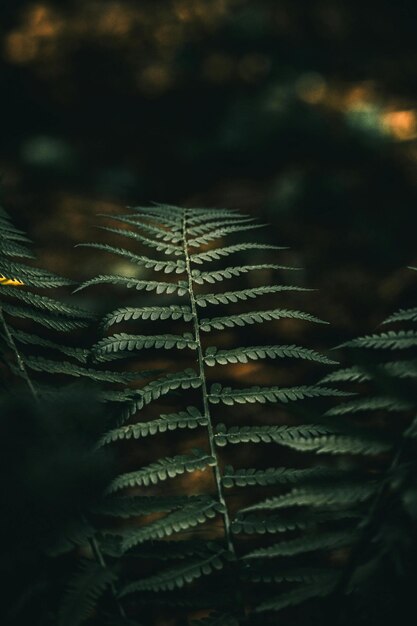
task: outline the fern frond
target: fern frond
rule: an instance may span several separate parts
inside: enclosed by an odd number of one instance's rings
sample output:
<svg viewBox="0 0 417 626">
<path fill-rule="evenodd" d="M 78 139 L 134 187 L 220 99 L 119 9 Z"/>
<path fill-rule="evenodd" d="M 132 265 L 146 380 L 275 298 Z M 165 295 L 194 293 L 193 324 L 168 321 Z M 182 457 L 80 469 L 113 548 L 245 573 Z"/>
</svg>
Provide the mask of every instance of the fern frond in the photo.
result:
<svg viewBox="0 0 417 626">
<path fill-rule="evenodd" d="M 408 321 L 413 322 L 417 322 L 417 307 L 413 307 L 415 308 L 401 309 L 390 316 L 381 323 L 386 324 L 400 322 Z"/>
<path fill-rule="evenodd" d="M 23 344 L 40 346 L 49 349 L 60 352 L 68 356 L 73 358 L 82 363 L 86 363 L 89 352 L 86 348 L 77 348 L 56 343 L 56 342 L 19 330 L 14 330 L 13 335 L 14 339 Z"/>
<path fill-rule="evenodd" d="M 203 224 L 211 222 L 214 220 L 224 219 L 240 221 L 243 218 L 250 217 L 237 211 L 229 209 L 191 209 L 192 216 L 188 218 L 188 225 L 192 227 L 199 224 Z"/>
<path fill-rule="evenodd" d="M 261 568 L 252 566 L 244 574 L 246 579 L 256 583 L 279 583 L 283 582 L 292 583 L 306 583 L 310 584 L 318 581 L 322 579 L 323 574 L 329 574 L 328 570 L 324 568 L 310 567 L 285 567 L 282 565 L 274 565 L 271 567 L 267 567 L 263 563 Z"/>
<path fill-rule="evenodd" d="M 232 328 L 238 326 L 252 325 L 252 324 L 281 319 L 294 319 L 316 323 L 327 324 L 327 323 L 312 315 L 299 311 L 284 309 L 272 309 L 274 310 L 256 311 L 228 316 L 200 320 L 200 329 L 205 332 L 209 332 L 213 330 L 222 330 L 226 328 Z"/>
<path fill-rule="evenodd" d="M 149 421 L 132 424 L 111 430 L 102 437 L 97 446 L 103 446 L 120 440 L 137 439 L 178 429 L 194 429 L 200 426 L 206 426 L 208 421 L 206 417 L 202 416 L 199 410 L 195 407 L 190 406 L 184 411 L 166 415 L 162 415 L 157 419 Z"/>
<path fill-rule="evenodd" d="M 139 397 L 130 404 L 125 416 L 126 420 L 139 410 L 151 402 L 160 398 L 160 397 L 180 388 L 185 390 L 192 388 L 197 388 L 201 386 L 201 379 L 191 368 L 179 373 L 169 374 L 151 382 L 141 389 L 136 391 Z"/>
<path fill-rule="evenodd" d="M 15 306 L 8 303 L 2 303 L 1 308 L 5 312 L 11 316 L 29 319 L 47 328 L 63 332 L 67 332 L 78 329 L 87 327 L 90 322 L 86 319 L 79 319 L 79 320 L 60 318 L 56 317 L 45 312 L 39 312 L 32 309 L 19 306 Z"/>
<path fill-rule="evenodd" d="M 166 497 L 160 496 L 112 496 L 106 498 L 104 501 L 94 507 L 93 511 L 98 514 L 115 517 L 127 518 L 161 512 L 169 512 L 193 505 L 201 506 L 205 500 L 200 496 L 170 496 Z"/>
<path fill-rule="evenodd" d="M 2 274 L 0 274 L 0 285 L 3 286 L 12 286 L 16 287 L 17 286 L 21 286 L 24 284 L 22 280 L 15 278 L 8 278 Z"/>
<path fill-rule="evenodd" d="M 329 532 L 324 532 L 319 535 L 308 536 L 286 541 L 282 541 L 266 548 L 257 549 L 245 555 L 243 559 L 248 560 L 261 558 L 262 559 L 267 559 L 279 557 L 292 556 L 322 550 L 333 550 L 342 547 L 348 546 L 355 542 L 358 534 L 353 531 L 331 531 Z"/>
<path fill-rule="evenodd" d="M 326 427 L 317 425 L 287 426 L 260 426 L 230 427 L 228 430 L 224 424 L 219 424 L 216 429 L 215 438 L 217 446 L 224 446 L 228 444 L 253 443 L 275 443 L 301 451 L 332 454 L 352 454 L 378 455 L 391 449 L 392 443 L 384 439 L 362 433 L 355 435 L 332 431 Z"/>
<path fill-rule="evenodd" d="M 284 250 L 289 248 L 264 244 L 247 243 L 243 243 L 230 246 L 214 249 L 204 252 L 190 255 L 190 262 L 198 264 L 202 264 L 205 262 L 211 262 L 228 256 L 231 254 L 238 252 L 246 252 L 250 250 Z"/>
<path fill-rule="evenodd" d="M 146 349 L 161 349 L 168 350 L 173 348 L 180 349 L 188 348 L 192 350 L 197 349 L 197 345 L 190 332 L 183 335 L 132 335 L 125 333 L 119 333 L 100 340 L 93 348 L 93 352 L 94 358 L 98 361 L 105 361 L 125 357 L 127 352 L 134 352 Z"/>
<path fill-rule="evenodd" d="M 196 296 L 196 302 L 198 306 L 205 307 L 210 304 L 213 305 L 235 303 L 241 300 L 243 301 L 255 298 L 259 296 L 286 291 L 312 291 L 309 289 L 297 286 L 283 285 L 276 285 L 272 286 L 264 286 L 230 292 L 225 292 L 217 294 L 204 294 Z"/>
<path fill-rule="evenodd" d="M 320 384 L 343 382 L 363 382 L 372 380 L 373 374 L 362 367 L 356 365 L 351 367 L 337 370 L 327 375 L 320 380 Z M 378 370 L 385 375 L 396 378 L 413 378 L 417 377 L 417 360 L 404 360 L 389 362 L 378 365 Z"/>
<path fill-rule="evenodd" d="M 148 486 L 188 472 L 193 472 L 198 470 L 203 471 L 209 467 L 214 465 L 217 461 L 212 456 L 196 448 L 192 450 L 190 455 L 178 455 L 174 457 L 167 457 L 149 465 L 137 471 L 127 473 L 120 476 L 113 480 L 106 492 L 110 494 L 128 487 Z"/>
<path fill-rule="evenodd" d="M 265 486 L 279 484 L 291 484 L 314 478 L 322 478 L 334 476 L 334 472 L 333 468 L 327 467 L 317 467 L 305 469 L 298 469 L 282 467 L 272 468 L 268 468 L 264 470 L 253 468 L 247 468 L 235 469 L 229 465 L 225 467 L 223 474 L 223 485 L 227 488 L 236 487 L 259 486 Z"/>
<path fill-rule="evenodd" d="M 234 534 L 238 534 L 242 533 L 247 535 L 256 534 L 277 534 L 311 529 L 316 530 L 319 524 L 328 524 L 332 522 L 344 521 L 353 519 L 358 520 L 361 515 L 348 509 L 317 511 L 297 510 L 287 511 L 283 514 L 267 515 L 264 512 L 260 515 L 251 514 L 242 516 L 243 511 L 239 511 L 238 516 L 232 523 L 232 530 Z"/>
<path fill-rule="evenodd" d="M 112 325 L 127 321 L 140 319 L 153 321 L 170 319 L 175 320 L 181 319 L 186 322 L 192 320 L 192 313 L 189 306 L 172 305 L 159 307 L 158 306 L 150 307 L 126 307 L 115 310 L 104 317 L 102 324 L 103 328 L 107 329 Z"/>
<path fill-rule="evenodd" d="M 15 243 L 12 238 L 3 237 L 0 243 L 0 254 L 10 257 L 34 259 L 35 255 L 25 246 Z"/>
<path fill-rule="evenodd" d="M 91 369 L 85 366 L 76 364 L 66 361 L 59 361 L 32 356 L 24 358 L 25 365 L 31 369 L 40 372 L 46 372 L 54 374 L 60 374 L 77 377 L 84 377 L 92 380 L 113 383 L 122 383 L 131 381 L 137 379 L 137 374 L 133 372 L 117 372 Z"/>
<path fill-rule="evenodd" d="M 93 315 L 90 313 L 72 305 L 69 305 L 54 299 L 34 293 L 29 292 L 25 290 L 15 289 L 11 287 L 2 286 L 2 294 L 22 301 L 37 309 L 51 313 L 55 313 L 64 316 L 72 318 L 88 319 L 92 319 Z"/>
<path fill-rule="evenodd" d="M 188 240 L 188 245 L 191 247 L 198 247 L 209 244 L 212 241 L 233 233 L 246 231 L 260 228 L 266 226 L 262 224 L 253 224 L 251 225 L 240 225 L 225 227 L 214 229 L 201 235 L 197 237 L 192 238 Z"/>
<path fill-rule="evenodd" d="M 391 398 L 387 396 L 374 396 L 369 398 L 364 398 L 341 404 L 330 409 L 324 414 L 327 416 L 331 416 L 353 414 L 358 412 L 383 410 L 390 411 L 405 411 L 413 409 L 413 404 L 397 398 Z"/>
<path fill-rule="evenodd" d="M 220 228 L 231 226 L 238 226 L 246 224 L 255 221 L 256 218 L 247 217 L 241 218 L 236 217 L 232 219 L 219 220 L 215 221 L 207 221 L 201 224 L 196 226 L 192 226 L 187 229 L 188 236 L 197 236 L 202 235 L 208 232 L 216 230 Z"/>
<path fill-rule="evenodd" d="M 95 561 L 85 560 L 81 562 L 80 570 L 71 582 L 67 593 L 64 598 L 62 605 L 59 612 L 59 626 L 78 626 L 88 619 L 94 610 L 97 602 L 107 588 L 116 578 L 115 573 L 108 567 L 105 568 Z"/>
<path fill-rule="evenodd" d="M 417 332 L 411 331 L 390 331 L 383 333 L 365 336 L 343 343 L 338 347 L 360 348 L 383 349 L 406 349 L 417 346 Z"/>
<path fill-rule="evenodd" d="M 168 255 L 180 256 L 182 254 L 182 250 L 180 246 L 166 242 L 152 239 L 145 236 L 135 231 L 125 229 L 121 229 L 109 227 L 99 226 L 100 229 L 135 240 L 151 248 Z M 120 216 L 112 216 L 112 219 L 131 225 L 137 226 L 137 221 Z"/>
<path fill-rule="evenodd" d="M 285 388 L 275 387 L 260 387 L 256 386 L 245 389 L 233 389 L 229 387 L 222 387 L 218 382 L 212 385 L 208 398 L 210 402 L 214 404 L 222 403 L 228 405 L 251 403 L 279 402 L 284 403 L 304 399 L 304 398 L 350 396 L 351 393 L 324 387 L 316 386 L 305 386 Z"/>
<path fill-rule="evenodd" d="M 237 277 L 244 273 L 247 273 L 251 271 L 262 270 L 299 270 L 301 268 L 272 264 L 259 264 L 255 265 L 235 266 L 209 272 L 201 272 L 195 269 L 191 273 L 193 281 L 198 284 L 211 283 L 211 284 L 235 277 Z"/>
<path fill-rule="evenodd" d="M 171 261 L 162 261 L 135 254 L 124 248 L 118 248 L 107 244 L 91 243 L 78 244 L 78 247 L 84 247 L 97 249 L 112 253 L 122 257 L 133 263 L 155 271 L 161 271 L 168 274 L 173 273 L 180 274 L 185 272 L 185 263 L 183 260 Z"/>
<path fill-rule="evenodd" d="M 175 533 L 180 533 L 204 523 L 208 520 L 212 519 L 223 511 L 223 506 L 216 500 L 207 496 L 203 496 L 195 500 L 162 518 L 147 525 L 133 530 L 124 537 L 122 546 L 124 551 L 129 550 L 135 546 L 144 542 L 152 540 L 163 539 L 170 536 Z"/>
<path fill-rule="evenodd" d="M 254 609 L 256 613 L 271 611 L 280 611 L 291 606 L 296 606 L 304 602 L 314 598 L 330 595 L 337 583 L 334 573 L 328 573 L 322 575 L 322 580 L 292 590 L 274 597 L 260 604 Z"/>
<path fill-rule="evenodd" d="M 129 277 L 112 275 L 100 275 L 81 284 L 74 292 L 74 293 L 91 286 L 96 285 L 111 284 L 141 291 L 156 291 L 157 294 L 169 294 L 176 293 L 180 296 L 184 295 L 188 292 L 188 288 L 184 281 L 180 281 L 177 283 L 172 283 L 157 281 L 153 281 L 139 280 L 133 277 Z"/>
<path fill-rule="evenodd" d="M 3 258 L 0 258 L 0 272 L 3 274 L 12 274 L 20 277 L 27 287 L 32 287 L 49 288 L 74 285 L 74 281 L 64 278 L 42 269 L 29 266 L 23 263 L 13 262 Z"/>
<path fill-rule="evenodd" d="M 207 348 L 204 358 L 205 365 L 214 366 L 217 364 L 223 365 L 237 363 L 246 363 L 252 360 L 269 358 L 273 359 L 278 358 L 290 358 L 307 360 L 325 364 L 335 364 L 338 363 L 317 352 L 310 349 L 304 348 L 294 345 L 280 345 L 276 346 L 257 346 L 236 348 L 231 350 L 219 350 L 215 347 L 211 347 Z"/>
<path fill-rule="evenodd" d="M 160 591 L 171 590 L 183 587 L 186 583 L 190 583 L 201 576 L 208 575 L 223 568 L 224 558 L 226 554 L 224 550 L 215 552 L 203 559 L 195 559 L 174 568 L 170 568 L 151 577 L 133 582 L 126 586 L 120 593 L 120 598 L 130 594 L 145 591 L 151 591 L 155 592 Z"/>
<path fill-rule="evenodd" d="M 242 509 L 242 513 L 265 510 L 273 510 L 290 507 L 307 506 L 317 507 L 338 505 L 339 506 L 347 506 L 363 502 L 373 496 L 378 488 L 379 483 L 373 482 L 364 483 L 352 482 L 354 483 L 340 484 L 334 483 L 315 485 L 302 488 L 295 488 L 288 493 L 276 497 L 270 498 Z"/>
</svg>

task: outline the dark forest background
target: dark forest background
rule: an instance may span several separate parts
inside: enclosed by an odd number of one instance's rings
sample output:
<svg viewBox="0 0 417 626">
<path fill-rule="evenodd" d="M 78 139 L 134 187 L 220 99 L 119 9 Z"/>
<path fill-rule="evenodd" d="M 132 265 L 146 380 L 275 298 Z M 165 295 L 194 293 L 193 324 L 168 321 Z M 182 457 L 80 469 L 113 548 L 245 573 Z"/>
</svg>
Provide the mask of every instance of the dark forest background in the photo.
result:
<svg viewBox="0 0 417 626">
<path fill-rule="evenodd" d="M 310 298 L 310 307 L 333 324 L 334 341 L 373 329 L 391 309 L 406 303 L 414 289 L 413 277 L 404 267 L 417 261 L 415 244 L 417 103 L 417 4 L 412 0 L 398 2 L 343 0 L 125 0 L 71 0 L 56 2 L 1 2 L 1 60 L 2 126 L 0 156 L 4 203 L 18 225 L 29 229 L 45 265 L 79 280 L 91 274 L 92 257 L 72 250 L 73 244 L 91 237 L 95 214 L 154 201 L 190 206 L 227 207 L 254 214 L 273 224 L 273 241 L 292 246 L 292 260 L 305 266 L 305 283 L 321 291 Z"/>
</svg>

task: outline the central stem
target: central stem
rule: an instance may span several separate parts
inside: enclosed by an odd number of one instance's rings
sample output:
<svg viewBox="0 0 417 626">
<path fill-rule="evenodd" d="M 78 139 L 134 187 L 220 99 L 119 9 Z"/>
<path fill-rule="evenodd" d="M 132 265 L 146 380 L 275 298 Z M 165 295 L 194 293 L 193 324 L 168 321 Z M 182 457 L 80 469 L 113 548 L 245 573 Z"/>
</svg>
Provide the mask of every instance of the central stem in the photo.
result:
<svg viewBox="0 0 417 626">
<path fill-rule="evenodd" d="M 197 352 L 199 375 L 201 382 L 204 416 L 207 420 L 207 428 L 211 455 L 213 456 L 216 462 L 213 468 L 219 502 L 221 503 L 223 510 L 222 514 L 227 547 L 230 553 L 236 558 L 236 554 L 231 534 L 231 523 L 223 491 L 219 460 L 215 444 L 213 425 L 210 410 L 202 347 L 200 334 L 199 319 L 193 285 L 191 269 L 190 255 L 188 250 L 187 231 L 187 209 L 184 209 L 182 224 L 183 247 L 185 259 L 189 293 L 195 339 L 197 346 Z"/>
<path fill-rule="evenodd" d="M 5 319 L 2 307 L 0 305 L 0 323 L 3 329 L 5 339 L 8 346 L 13 352 L 17 366 L 22 378 L 24 379 L 31 394 L 35 402 L 39 402 L 38 393 L 34 387 L 26 369 L 26 367 L 23 359 L 19 352 L 14 339 L 10 331 L 7 323 Z"/>
</svg>

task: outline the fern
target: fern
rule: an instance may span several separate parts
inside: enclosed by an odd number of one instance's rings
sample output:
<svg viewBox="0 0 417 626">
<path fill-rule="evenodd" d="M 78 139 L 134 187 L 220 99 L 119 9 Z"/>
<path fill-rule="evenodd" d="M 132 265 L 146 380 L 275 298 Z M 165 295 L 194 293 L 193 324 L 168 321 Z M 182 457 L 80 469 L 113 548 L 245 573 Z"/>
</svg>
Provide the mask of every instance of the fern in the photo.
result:
<svg viewBox="0 0 417 626">
<path fill-rule="evenodd" d="M 299 476 L 299 482 L 288 492 L 249 506 L 242 510 L 253 526 L 252 516 L 258 515 L 264 510 L 273 512 L 301 507 L 306 519 L 316 511 L 343 510 L 354 516 L 339 520 L 337 532 L 323 532 L 320 527 L 306 530 L 305 536 L 275 544 L 271 549 L 263 548 L 249 552 L 245 558 L 263 563 L 268 559 L 294 558 L 294 568 L 302 559 L 318 566 L 325 560 L 330 562 L 335 551 L 344 548 L 345 552 L 341 567 L 332 576 L 324 571 L 324 585 L 314 583 L 264 601 L 255 610 L 259 612 L 274 612 L 322 595 L 321 614 L 330 623 L 342 624 L 347 616 L 356 623 L 386 623 L 386 610 L 392 619 L 401 609 L 401 586 L 407 586 L 407 578 L 415 576 L 415 547 L 410 532 L 417 518 L 415 473 L 416 467 L 415 447 L 417 402 L 413 385 L 416 375 L 415 358 L 408 356 L 416 345 L 416 330 L 407 326 L 398 330 L 378 332 L 345 342 L 341 347 L 353 349 L 353 365 L 332 372 L 321 379 L 321 385 L 338 383 L 356 391 L 358 397 L 340 403 L 327 410 L 323 416 L 323 426 L 336 430 L 333 450 L 325 445 L 323 449 L 314 446 L 314 431 L 306 434 L 306 449 L 320 453 L 362 454 L 362 464 L 354 463 L 355 471 L 353 479 L 342 475 L 338 478 L 334 470 L 318 478 L 305 481 L 309 474 Z M 271 470 L 265 473 L 254 470 L 246 477 L 229 468 L 226 484 L 257 484 L 258 480 L 271 482 L 285 480 L 286 470 L 276 473 Z M 233 443 L 264 436 L 278 442 L 285 432 L 281 427 L 264 435 L 224 427 L 220 433 L 224 443 Z M 383 325 L 402 323 L 408 325 L 415 323 L 415 309 L 403 309 L 384 320 Z M 382 610 L 369 601 L 370 594 L 379 596 L 387 578 L 390 595 Z M 337 446 L 338 431 L 347 445 Z M 393 351 L 399 351 L 398 360 L 391 360 Z M 406 349 L 407 357 L 400 358 Z"/>
<path fill-rule="evenodd" d="M 68 336 L 70 332 L 88 328 L 94 320 L 93 315 L 61 298 L 50 297 L 38 291 L 55 289 L 73 285 L 73 281 L 61 277 L 32 265 L 34 257 L 28 246 L 30 242 L 23 233 L 15 228 L 6 212 L 0 208 L 0 352 L 10 372 L 23 382 L 40 411 L 48 406 L 42 404 L 49 393 L 62 394 L 65 382 L 74 377 L 104 383 L 124 383 L 132 380 L 132 375 L 126 372 L 117 372 L 88 367 L 89 350 L 72 344 Z M 54 545 L 49 546 L 49 555 L 57 555 L 72 550 L 79 545 L 92 551 L 93 560 L 84 560 L 69 586 L 68 592 L 64 595 L 57 622 L 61 626 L 76 626 L 86 620 L 94 610 L 99 599 L 108 587 L 116 597 L 113 583 L 116 577 L 114 570 L 106 566 L 94 535 L 94 529 L 83 517 L 68 524 L 64 536 L 54 537 Z M 117 609 L 123 617 L 124 611 L 116 603 Z M 41 379 L 33 378 L 33 373 L 40 373 Z"/>
<path fill-rule="evenodd" d="M 53 374 L 61 373 L 71 375 L 80 376 L 83 368 L 79 364 L 86 362 L 88 351 L 62 343 L 60 338 L 52 340 L 42 334 L 42 328 L 58 332 L 60 334 L 87 327 L 91 322 L 93 316 L 80 308 L 58 299 L 39 293 L 39 288 L 46 290 L 72 285 L 73 282 L 41 269 L 20 259 L 33 259 L 33 255 L 28 247 L 30 242 L 21 231 L 15 228 L 6 212 L 0 208 L 0 335 L 11 371 L 23 379 L 34 397 L 38 397 L 39 393 L 28 374 L 28 369 Z M 30 322 L 35 332 L 28 332 L 20 326 L 21 320 Z M 75 359 L 79 365 L 62 361 L 62 355 Z M 38 353 L 39 348 L 45 349 L 45 358 L 41 357 Z"/>
<path fill-rule="evenodd" d="M 276 262 L 257 262 L 204 271 L 202 267 L 235 254 L 265 254 L 286 248 L 259 243 L 223 244 L 224 237 L 254 230 L 258 226 L 239 213 L 220 210 L 209 211 L 157 205 L 114 218 L 124 224 L 124 228 L 104 227 L 106 231 L 162 253 L 175 256 L 175 261 L 158 260 L 117 246 L 91 243 L 86 246 L 122 257 L 132 264 L 132 276 L 104 275 L 87 280 L 79 289 L 103 285 L 131 289 L 153 296 L 149 303 L 143 299 L 105 314 L 100 325 L 104 335 L 92 348 L 92 357 L 96 364 L 128 358 L 133 363 L 139 359 L 153 359 L 153 354 L 174 350 L 187 365 L 143 383 L 124 391 L 103 389 L 103 396 L 115 404 L 122 403 L 121 411 L 116 407 L 116 424 L 97 442 L 99 447 L 181 432 L 181 454 L 158 456 L 142 467 L 128 467 L 109 484 L 107 498 L 99 510 L 105 515 L 132 521 L 115 534 L 120 536 L 109 552 L 122 558 L 171 558 L 177 563 L 165 569 L 156 566 L 149 577 L 137 569 L 138 579 L 126 584 L 119 596 L 123 603 L 134 595 L 135 601 L 164 602 L 164 595 L 192 583 L 198 586 L 201 578 L 218 579 L 231 586 L 232 610 L 221 597 L 221 585 L 216 585 L 220 612 L 203 619 L 202 624 L 240 623 L 247 607 L 243 594 L 249 560 L 237 558 L 241 548 L 237 537 L 253 534 L 284 533 L 352 517 L 350 512 L 336 515 L 332 512 L 315 514 L 306 519 L 291 510 L 281 519 L 265 514 L 249 520 L 245 507 L 236 511 L 225 493 L 236 487 L 301 485 L 285 495 L 287 509 L 296 506 L 296 492 L 306 508 L 314 496 L 308 481 L 315 477 L 325 479 L 326 468 L 307 470 L 280 467 L 261 470 L 223 468 L 222 449 L 227 443 L 273 442 L 294 450 L 361 454 L 372 449 L 378 454 L 388 448 L 385 441 L 355 438 L 355 434 L 319 424 L 308 424 L 296 426 L 258 423 L 226 428 L 215 416 L 216 405 L 277 403 L 280 407 L 310 399 L 326 402 L 329 398 L 351 394 L 322 385 L 255 387 L 233 389 L 216 382 L 210 385 L 206 376 L 218 366 L 238 364 L 260 359 L 296 359 L 323 365 L 335 364 L 333 360 L 318 352 L 295 344 L 218 348 L 211 337 L 214 331 L 277 320 L 294 319 L 306 322 L 325 323 L 311 314 L 285 308 L 262 309 L 209 318 L 199 312 L 292 291 L 294 295 L 308 290 L 298 285 L 276 284 L 208 293 L 203 289 L 244 275 L 295 269 Z M 338 497 L 322 499 L 322 506 L 330 507 L 342 501 L 361 503 L 368 497 L 367 486 L 359 485 L 353 497 L 343 483 L 339 485 Z M 217 538 L 212 553 L 190 553 L 187 534 L 198 532 Z M 196 474 L 206 476 L 201 485 L 210 485 L 195 495 L 182 496 L 175 486 Z M 135 267 L 138 263 L 150 272 L 149 280 L 135 277 Z M 249 604 L 254 610 L 261 601 L 254 587 Z M 185 408 L 161 410 L 158 405 L 176 406 L 186 399 Z M 169 333 L 155 330 L 158 324 L 170 323 Z M 190 432 L 196 433 L 198 448 L 187 437 Z M 203 345 L 203 333 L 210 333 L 210 346 Z M 258 503 L 260 515 L 266 507 L 262 499 Z M 188 330 L 174 331 L 174 322 Z M 163 280 L 156 280 L 155 272 L 161 272 Z M 146 331 L 146 323 L 151 323 L 151 334 Z M 142 520 L 139 524 L 134 521 L 138 515 Z"/>
</svg>

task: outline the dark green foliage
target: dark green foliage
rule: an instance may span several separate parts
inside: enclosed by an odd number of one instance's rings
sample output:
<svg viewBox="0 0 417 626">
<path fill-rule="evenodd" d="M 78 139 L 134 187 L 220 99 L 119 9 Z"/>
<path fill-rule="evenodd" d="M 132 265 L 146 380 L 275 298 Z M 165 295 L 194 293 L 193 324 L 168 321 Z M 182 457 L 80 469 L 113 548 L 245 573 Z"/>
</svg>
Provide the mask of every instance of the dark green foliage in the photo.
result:
<svg viewBox="0 0 417 626">
<path fill-rule="evenodd" d="M 3 608 L 5 623 L 17 626 L 21 617 L 39 626 L 79 626 L 85 622 L 98 626 L 155 626 L 168 606 L 174 623 L 198 626 L 273 626 L 279 618 L 283 624 L 338 626 L 391 623 L 403 610 L 411 608 L 411 581 L 415 580 L 417 553 L 414 539 L 417 515 L 416 452 L 417 425 L 415 309 L 402 309 L 383 322 L 400 326 L 343 343 L 353 356 L 349 365 L 326 374 L 317 384 L 263 386 L 229 379 L 227 371 L 258 360 L 309 363 L 316 368 L 338 363 L 333 359 L 296 343 L 232 346 L 224 330 L 285 319 L 322 323 L 310 314 L 286 308 L 244 310 L 245 303 L 278 293 L 307 291 L 302 286 L 281 284 L 220 291 L 221 282 L 267 270 L 269 275 L 288 266 L 266 262 L 201 271 L 193 266 L 216 262 L 235 253 L 269 254 L 278 247 L 249 243 L 215 247 L 217 239 L 258 228 L 234 211 L 189 209 L 160 205 L 117 218 L 130 229 L 104 229 L 177 259 L 173 261 L 147 257 L 113 245 L 84 244 L 122 257 L 132 264 L 132 276 L 107 274 L 87 281 L 77 290 L 100 284 L 142 292 L 131 304 L 106 313 L 98 326 L 102 335 L 91 348 L 81 347 L 67 333 L 88 328 L 94 317 L 68 302 L 37 291 L 65 286 L 70 282 L 32 267 L 26 237 L 14 228 L 4 211 L 0 217 L 0 318 L 5 380 L 22 379 L 31 399 L 9 400 L 2 405 L 5 449 L 2 456 L 4 491 L 11 503 L 3 517 L 3 535 L 11 539 L 1 568 L 8 580 Z M 274 467 L 261 462 L 265 443 L 279 459 Z M 117 471 L 109 453 L 116 443 L 121 456 Z M 238 466 L 246 451 L 251 461 L 242 467 Z M 202 317 L 208 314 L 223 308 L 221 317 Z M 84 382 L 82 387 L 67 384 L 75 378 Z M 158 271 L 170 277 L 159 282 Z M 233 457 L 236 445 L 244 454 Z"/>
<path fill-rule="evenodd" d="M 292 344 L 218 349 L 214 332 L 229 327 L 285 319 L 321 323 L 315 316 L 288 308 L 246 311 L 244 302 L 280 293 L 307 291 L 303 286 L 281 284 L 207 293 L 204 287 L 243 275 L 291 268 L 276 262 L 263 262 L 204 271 L 197 268 L 237 253 L 269 254 L 280 247 L 254 243 L 215 246 L 218 239 L 257 227 L 234 211 L 187 209 L 160 205 L 115 218 L 129 226 L 129 230 L 104 228 L 110 232 L 176 257 L 176 261 L 155 260 L 119 247 L 93 243 L 84 245 L 122 256 L 132 264 L 132 276 L 107 275 L 87 280 L 79 289 L 104 284 L 154 293 L 149 305 L 142 296 L 130 305 L 105 314 L 101 326 L 106 335 L 91 348 L 95 363 L 129 358 L 126 364 L 153 358 L 154 353 L 181 351 L 181 362 L 192 366 L 165 373 L 143 383 L 140 379 L 141 366 L 136 365 L 138 381 L 126 396 L 112 396 L 117 402 L 115 426 L 101 437 L 98 446 L 135 441 L 140 458 L 144 438 L 168 436 L 181 443 L 181 452 L 168 455 L 158 454 L 159 440 L 148 449 L 149 462 L 138 468 L 131 465 L 108 485 L 108 499 L 98 509 L 110 517 L 130 520 L 110 541 L 102 540 L 102 550 L 118 557 L 124 572 L 120 598 L 128 615 L 136 616 L 136 602 L 163 603 L 166 593 L 175 605 L 173 590 L 192 585 L 208 615 L 200 624 L 242 623 L 243 616 L 284 604 L 277 597 L 280 580 L 277 574 L 270 589 L 251 584 L 252 553 L 246 546 L 245 536 L 264 535 L 264 551 L 273 558 L 275 549 L 273 542 L 268 548 L 267 535 L 312 529 L 318 524 L 329 524 L 353 515 L 315 514 L 304 520 L 302 514 L 287 512 L 283 519 L 273 513 L 277 508 L 307 507 L 319 496 L 321 506 L 360 504 L 373 494 L 374 483 L 363 485 L 347 474 L 339 477 L 325 468 L 307 470 L 277 467 L 264 470 L 223 468 L 225 443 L 274 443 L 288 449 L 339 453 L 386 449 L 387 443 L 366 440 L 327 425 L 269 425 L 254 415 L 252 424 L 228 427 L 221 424 L 219 406 L 273 403 L 280 409 L 306 399 L 328 403 L 329 398 L 351 394 L 322 385 L 231 388 L 219 383 L 207 384 L 208 371 L 215 371 L 222 381 L 222 365 L 233 365 L 259 359 L 296 359 L 323 365 L 336 362 L 311 349 Z M 289 486 L 285 493 L 267 501 L 260 493 L 257 502 L 237 510 L 229 493 L 234 486 L 244 487 L 263 486 Z M 195 554 L 188 552 L 192 535 L 217 539 L 214 548 Z M 206 310 L 233 304 L 243 307 L 240 313 L 206 319 Z M 127 564 L 132 557 L 155 561 L 149 576 Z M 203 588 L 208 584 L 222 612 L 209 613 L 214 604 L 205 605 Z M 203 471 L 207 478 L 196 481 L 198 495 L 190 495 L 186 477 Z M 139 264 L 152 271 L 150 280 L 135 278 L 135 268 Z M 322 590 L 330 585 L 328 577 L 316 576 L 315 585 Z M 153 272 L 171 273 L 170 282 L 156 280 Z M 325 496 L 313 481 L 324 482 L 329 479 Z M 177 407 L 176 411 L 161 410 L 156 402 Z M 231 588 L 227 602 L 221 599 L 224 586 Z M 168 567 L 157 564 L 161 557 L 174 561 Z M 288 604 L 308 595 L 303 589 Z M 173 330 L 175 321 L 185 330 L 180 334 Z M 333 531 L 338 545 L 347 540 Z M 166 320 L 168 332 L 157 329 Z M 151 332 L 145 334 L 146 323 L 151 321 Z M 179 476 L 186 482 L 181 490 Z M 150 613 L 145 623 L 153 623 Z M 303 537 L 294 540 L 302 545 Z M 181 607 L 181 594 L 176 603 Z M 160 306 L 154 301 L 162 297 Z"/>
<path fill-rule="evenodd" d="M 9 279 L 16 279 L 16 284 L 0 283 L 0 343 L 1 353 L 10 371 L 21 378 L 34 395 L 39 396 L 39 391 L 32 383 L 28 373 L 28 369 L 51 374 L 61 374 L 79 377 L 83 370 L 80 364 L 86 363 L 88 350 L 64 343 L 70 338 L 62 339 L 62 335 L 74 331 L 88 327 L 91 322 L 92 315 L 78 307 L 66 302 L 62 295 L 60 299 L 47 296 L 38 292 L 73 285 L 71 281 L 31 265 L 33 256 L 28 246 L 29 241 L 20 231 L 15 228 L 6 212 L 0 208 L 0 275 Z M 68 362 L 66 357 L 73 358 L 77 363 Z M 43 357 L 39 355 L 39 348 L 45 352 Z M 90 370 L 89 377 L 94 378 L 94 371 Z M 50 339 L 51 331 L 56 331 Z M 17 240 L 19 245 L 14 245 Z"/>
</svg>

